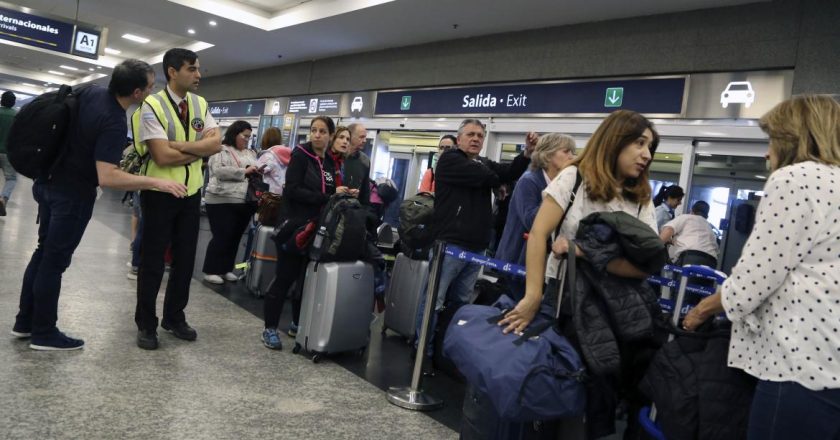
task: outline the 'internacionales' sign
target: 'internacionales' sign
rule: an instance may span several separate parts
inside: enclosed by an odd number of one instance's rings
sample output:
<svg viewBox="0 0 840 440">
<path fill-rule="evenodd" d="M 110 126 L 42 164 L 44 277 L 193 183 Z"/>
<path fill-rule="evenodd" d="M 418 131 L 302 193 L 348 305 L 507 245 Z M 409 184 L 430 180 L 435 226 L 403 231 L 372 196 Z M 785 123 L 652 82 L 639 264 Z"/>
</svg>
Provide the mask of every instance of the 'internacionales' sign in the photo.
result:
<svg viewBox="0 0 840 440">
<path fill-rule="evenodd" d="M 89 28 L 78 28 L 73 24 L 5 8 L 0 8 L 0 39 L 6 40 L 34 47 L 96 59 L 100 41 L 100 32 Z M 76 45 L 72 44 L 76 38 Z"/>
</svg>

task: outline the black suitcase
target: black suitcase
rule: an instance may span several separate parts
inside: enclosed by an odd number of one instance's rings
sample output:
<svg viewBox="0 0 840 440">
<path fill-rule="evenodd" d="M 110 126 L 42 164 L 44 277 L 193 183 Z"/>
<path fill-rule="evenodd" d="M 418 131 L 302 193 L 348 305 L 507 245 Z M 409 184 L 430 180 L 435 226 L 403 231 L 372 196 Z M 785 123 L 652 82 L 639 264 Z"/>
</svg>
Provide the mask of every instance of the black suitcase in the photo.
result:
<svg viewBox="0 0 840 440">
<path fill-rule="evenodd" d="M 460 439 L 467 440 L 556 440 L 558 436 L 558 423 L 537 421 L 533 422 L 513 422 L 501 419 L 496 413 L 489 400 L 476 389 L 468 384 L 463 406 L 460 433 Z"/>
</svg>

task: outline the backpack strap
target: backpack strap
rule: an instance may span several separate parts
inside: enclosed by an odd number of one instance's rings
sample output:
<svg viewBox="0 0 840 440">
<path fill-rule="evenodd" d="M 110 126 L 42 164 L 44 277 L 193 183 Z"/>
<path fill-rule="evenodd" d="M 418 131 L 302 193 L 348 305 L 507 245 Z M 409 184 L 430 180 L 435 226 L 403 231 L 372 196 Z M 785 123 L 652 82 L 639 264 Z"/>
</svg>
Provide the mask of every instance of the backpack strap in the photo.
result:
<svg viewBox="0 0 840 440">
<path fill-rule="evenodd" d="M 582 176 L 577 169 L 576 174 L 575 182 L 571 192 L 570 199 L 558 224 L 555 230 L 555 239 L 559 236 L 561 228 L 565 219 L 569 212 L 576 198 L 576 194 L 578 190 L 582 183 Z"/>
</svg>

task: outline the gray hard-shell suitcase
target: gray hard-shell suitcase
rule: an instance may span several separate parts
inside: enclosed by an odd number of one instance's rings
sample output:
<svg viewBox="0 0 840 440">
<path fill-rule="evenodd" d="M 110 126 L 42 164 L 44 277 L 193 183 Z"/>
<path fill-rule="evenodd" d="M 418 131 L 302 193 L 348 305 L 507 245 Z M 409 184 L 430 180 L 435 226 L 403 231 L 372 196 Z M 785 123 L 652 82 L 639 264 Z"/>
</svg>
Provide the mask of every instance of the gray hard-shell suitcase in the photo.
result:
<svg viewBox="0 0 840 440">
<path fill-rule="evenodd" d="M 306 270 L 301 304 L 300 321 L 293 352 L 297 353 L 303 350 L 313 354 L 312 362 L 318 362 L 322 355 L 342 352 L 355 351 L 363 352 L 369 341 L 374 295 L 373 267 L 369 263 L 357 262 L 310 262 Z"/>
<path fill-rule="evenodd" d="M 429 275 L 429 261 L 412 259 L 400 252 L 396 258 L 389 286 L 386 295 L 386 308 L 384 314 L 384 322 L 383 333 L 389 329 L 409 339 L 414 337 L 419 304 L 424 292 L 422 290 Z"/>
<path fill-rule="evenodd" d="M 258 297 L 262 297 L 266 294 L 271 282 L 275 275 L 275 270 L 277 259 L 277 249 L 275 243 L 271 238 L 275 232 L 275 228 L 268 226 L 259 226 L 256 232 L 253 246 L 246 275 L 246 286 L 249 292 Z"/>
</svg>

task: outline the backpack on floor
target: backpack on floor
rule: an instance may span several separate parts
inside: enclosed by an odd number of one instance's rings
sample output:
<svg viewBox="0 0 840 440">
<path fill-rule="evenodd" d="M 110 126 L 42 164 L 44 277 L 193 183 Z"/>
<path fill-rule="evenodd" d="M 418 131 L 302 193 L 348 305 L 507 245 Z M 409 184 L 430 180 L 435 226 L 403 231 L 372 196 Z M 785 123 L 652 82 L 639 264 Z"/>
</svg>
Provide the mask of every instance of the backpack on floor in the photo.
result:
<svg viewBox="0 0 840 440">
<path fill-rule="evenodd" d="M 366 227 L 367 211 L 356 198 L 345 194 L 335 194 L 330 199 L 323 211 L 319 221 L 317 234 L 310 249 L 310 258 L 315 261 L 355 261 L 363 258 L 367 249 L 366 245 L 367 231 Z"/>
<path fill-rule="evenodd" d="M 30 178 L 48 177 L 60 162 L 69 128 L 75 119 L 78 109 L 77 94 L 69 85 L 63 85 L 56 91 L 45 93 L 35 98 L 17 113 L 10 128 L 7 142 L 8 158 L 14 169 L 19 173 Z"/>
<path fill-rule="evenodd" d="M 425 248 L 431 245 L 434 240 L 433 224 L 434 210 L 434 196 L 432 193 L 422 192 L 403 201 L 400 206 L 400 213 L 399 217 L 400 221 L 398 231 L 401 242 L 405 250 L 410 251 Z"/>
</svg>

